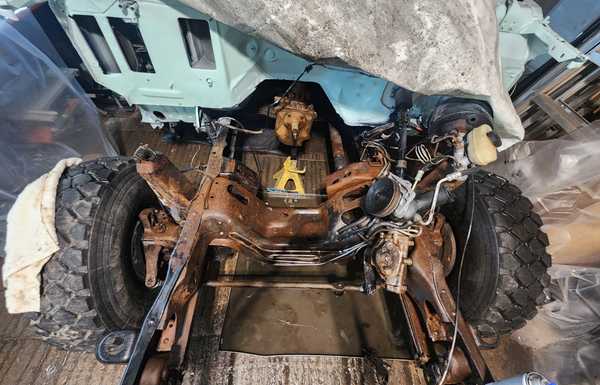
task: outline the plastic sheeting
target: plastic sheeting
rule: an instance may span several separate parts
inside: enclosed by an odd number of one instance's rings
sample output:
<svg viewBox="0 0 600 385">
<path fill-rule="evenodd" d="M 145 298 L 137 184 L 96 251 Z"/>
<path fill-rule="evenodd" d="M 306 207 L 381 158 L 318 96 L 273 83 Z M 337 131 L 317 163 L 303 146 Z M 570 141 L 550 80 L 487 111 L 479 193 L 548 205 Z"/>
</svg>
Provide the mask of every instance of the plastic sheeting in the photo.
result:
<svg viewBox="0 0 600 385">
<path fill-rule="evenodd" d="M 600 121 L 599 121 L 573 132 L 570 136 L 564 136 L 558 139 L 542 141 L 528 141 L 519 143 L 508 150 L 500 153 L 498 161 L 488 167 L 492 171 L 509 179 L 521 189 L 524 194 L 533 199 L 587 182 L 599 176 L 600 154 Z"/>
<path fill-rule="evenodd" d="M 554 293 L 555 301 L 545 306 L 537 317 L 521 331 L 517 331 L 517 335 L 527 335 L 522 339 L 526 344 L 536 340 L 529 345 L 533 349 L 534 369 L 561 385 L 595 385 L 600 383 L 600 283 L 600 269 L 562 266 L 555 266 L 551 270 L 555 287 Z"/>
<path fill-rule="evenodd" d="M 553 266 L 550 270 L 553 284 L 552 295 L 555 301 L 543 307 L 539 316 L 514 334 L 519 341 L 532 349 L 535 369 L 562 385 L 595 385 L 600 383 L 600 267 L 600 194 L 600 120 L 567 136 L 554 140 L 519 143 L 501 154 L 498 161 L 486 167 L 491 171 L 503 176 L 519 187 L 534 202 L 534 209 L 541 217 L 544 223 L 543 229 L 548 235 L 550 244 L 548 251 L 552 256 Z"/>
<path fill-rule="evenodd" d="M 175 7 L 192 7 L 242 31 L 271 41 L 297 54 L 316 60 L 329 60 L 333 58 L 381 77 L 420 94 L 466 96 L 488 101 L 494 112 L 495 128 L 503 139 L 503 149 L 523 138 L 523 128 L 509 97 L 503 86 L 498 50 L 498 32 L 494 0 L 456 0 L 452 1 L 424 0 L 401 1 L 355 0 L 347 1 L 325 0 L 180 0 L 173 3 Z"/>
<path fill-rule="evenodd" d="M 554 263 L 600 267 L 600 238 L 597 233 L 600 226 L 600 146 L 600 121 L 578 130 L 568 137 L 545 141 L 520 142 L 505 152 L 500 153 L 499 160 L 487 167 L 491 171 L 505 177 L 520 188 L 533 202 L 544 223 L 543 230 L 548 234 L 550 242 L 549 252 L 553 257 Z"/>
<path fill-rule="evenodd" d="M 72 157 L 89 157 L 106 154 L 116 154 L 104 136 L 95 106 L 73 78 L 72 73 L 67 72 L 59 56 L 35 19 L 28 10 L 17 13 L 18 21 L 7 21 L 0 19 L 0 118 L 0 223 L 3 227 L 8 210 L 18 194 L 26 185 L 51 169 L 60 159 Z M 0 247 L 5 236 L 0 228 Z"/>
</svg>

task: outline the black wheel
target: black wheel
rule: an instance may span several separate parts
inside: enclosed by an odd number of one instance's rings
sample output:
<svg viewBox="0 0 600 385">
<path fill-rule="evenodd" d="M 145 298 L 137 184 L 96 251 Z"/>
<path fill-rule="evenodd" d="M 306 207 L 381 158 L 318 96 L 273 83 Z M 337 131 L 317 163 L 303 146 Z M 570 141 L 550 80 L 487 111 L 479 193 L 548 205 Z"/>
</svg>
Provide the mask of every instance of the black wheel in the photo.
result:
<svg viewBox="0 0 600 385">
<path fill-rule="evenodd" d="M 525 325 L 526 320 L 533 318 L 537 311 L 537 307 L 547 300 L 547 290 L 550 280 L 547 270 L 551 264 L 551 259 L 546 250 L 548 238 L 540 229 L 542 223 L 540 217 L 532 211 L 532 204 L 516 187 L 503 178 L 489 173 L 479 172 L 471 177 L 457 192 L 457 201 L 443 208 L 457 240 L 457 261 L 449 278 L 450 285 L 456 292 L 459 262 L 467 234 L 471 217 L 471 208 L 474 207 L 472 229 L 464 259 L 460 292 L 460 307 L 464 316 L 476 329 L 481 338 L 492 341 Z"/>
<path fill-rule="evenodd" d="M 145 208 L 158 207 L 157 199 L 145 182 L 137 173 L 133 161 L 126 158 L 104 158 L 83 163 L 67 170 L 63 175 L 58 186 L 55 223 L 61 249 L 53 255 L 42 271 L 41 312 L 36 315 L 32 323 L 37 333 L 51 344 L 70 350 L 92 350 L 97 340 L 108 330 L 132 328 L 138 327 L 153 297 L 153 292 L 144 286 L 144 260 L 138 214 Z"/>
</svg>

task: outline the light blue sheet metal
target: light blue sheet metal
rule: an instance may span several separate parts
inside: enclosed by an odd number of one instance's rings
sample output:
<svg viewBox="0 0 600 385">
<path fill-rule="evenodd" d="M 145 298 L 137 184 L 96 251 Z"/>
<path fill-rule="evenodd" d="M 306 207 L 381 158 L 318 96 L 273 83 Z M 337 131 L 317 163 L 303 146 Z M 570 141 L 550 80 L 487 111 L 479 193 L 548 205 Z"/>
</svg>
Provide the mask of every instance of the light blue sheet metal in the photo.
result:
<svg viewBox="0 0 600 385">
<path fill-rule="evenodd" d="M 127 2 L 110 0 L 91 1 L 73 0 L 58 1 L 52 0 L 50 4 L 97 82 L 121 95 L 131 104 L 139 105 L 142 110 L 144 121 L 158 125 L 168 121 L 197 122 L 197 107 L 223 109 L 235 108 L 247 98 L 262 81 L 270 79 L 292 80 L 297 78 L 310 63 L 304 59 L 265 41 L 254 38 L 189 8 L 173 7 L 157 1 L 138 1 L 125 11 L 119 6 Z M 394 106 L 393 93 L 395 86 L 384 80 L 353 69 L 317 65 L 302 77 L 302 81 L 319 83 L 337 112 L 347 125 L 373 125 L 387 122 Z M 135 72 L 131 70 L 106 17 L 122 18 L 137 25 L 145 42 L 155 73 Z M 209 24 L 216 69 L 191 68 L 179 23 L 180 18 L 206 20 Z M 73 18 L 73 14 L 94 16 L 109 46 L 121 72 L 105 74 Z"/>
<path fill-rule="evenodd" d="M 499 48 L 503 72 L 503 83 L 505 88 L 509 89 L 516 83 L 523 73 L 527 62 L 543 54 L 547 53 L 558 62 L 568 62 L 568 68 L 575 68 L 582 65 L 588 58 L 549 27 L 549 20 L 543 16 L 541 7 L 532 0 L 521 1 L 509 0 L 497 0 L 496 12 L 499 25 Z"/>
<path fill-rule="evenodd" d="M 199 116 L 202 109 L 234 109 L 250 96 L 261 82 L 272 79 L 294 80 L 306 69 L 310 62 L 269 42 L 241 32 L 175 0 L 50 0 L 49 3 L 95 80 L 109 89 L 121 95 L 132 105 L 138 105 L 142 113 L 142 120 L 156 127 L 168 122 L 185 121 L 201 126 Z M 551 30 L 544 19 L 538 6 L 532 1 L 497 0 L 496 10 L 500 31 L 499 42 L 503 84 L 505 89 L 512 87 L 523 72 L 525 63 L 535 55 L 547 51 L 559 61 L 571 61 L 575 66 L 587 59 Z M 310 72 L 304 74 L 301 81 L 319 84 L 344 122 L 350 126 L 368 125 L 372 126 L 388 122 L 394 110 L 394 93 L 399 87 L 383 79 L 372 76 L 357 69 L 327 65 L 315 65 Z M 131 70 L 108 18 L 116 18 L 139 28 L 155 72 L 138 72 Z M 205 20 L 208 25 L 215 65 L 196 68 L 190 64 L 180 23 L 181 19 Z M 106 74 L 74 18 L 78 15 L 91 16 L 97 22 L 105 46 L 118 70 Z"/>
</svg>

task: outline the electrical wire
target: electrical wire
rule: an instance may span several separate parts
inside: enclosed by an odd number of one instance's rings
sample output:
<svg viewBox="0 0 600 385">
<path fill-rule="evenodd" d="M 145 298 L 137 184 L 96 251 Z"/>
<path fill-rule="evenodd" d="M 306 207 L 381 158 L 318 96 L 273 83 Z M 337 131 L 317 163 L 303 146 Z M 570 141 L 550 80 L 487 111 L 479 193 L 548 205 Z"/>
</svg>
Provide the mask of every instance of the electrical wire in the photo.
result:
<svg viewBox="0 0 600 385">
<path fill-rule="evenodd" d="M 295 80 L 289 86 L 282 95 L 280 100 L 286 97 L 301 79 L 303 76 L 311 71 L 315 64 L 316 63 L 312 63 L 308 64 Z M 273 102 L 273 106 L 277 105 L 278 101 L 274 103 Z"/>
<path fill-rule="evenodd" d="M 199 168 L 190 168 L 181 170 L 179 170 L 183 173 L 193 172 L 197 172 L 201 174 L 202 176 L 207 178 L 211 180 L 212 181 L 214 181 L 215 178 L 206 173 L 205 171 Z"/>
<path fill-rule="evenodd" d="M 253 158 L 257 169 L 256 171 L 259 178 L 260 180 L 260 176 L 262 175 L 262 168 L 257 156 L 256 151 L 252 151 Z"/>
<path fill-rule="evenodd" d="M 204 149 L 206 148 L 202 147 L 195 152 L 190 161 L 189 166 L 190 169 L 195 169 L 201 167 L 201 163 L 196 166 L 194 164 L 196 157 L 200 152 L 201 151 L 206 150 Z"/>
<path fill-rule="evenodd" d="M 383 165 L 379 174 L 378 177 L 381 177 L 387 175 L 393 161 L 389 155 L 384 145 L 375 140 L 370 140 L 362 143 L 363 149 L 360 157 L 361 161 L 367 160 L 368 156 L 367 151 L 369 148 L 373 149 L 380 154 Z"/>
<path fill-rule="evenodd" d="M 455 306 L 455 313 L 454 328 L 452 342 L 449 352 L 446 367 L 440 380 L 437 385 L 443 385 L 449 372 L 453 355 L 456 345 L 458 330 L 458 324 L 460 313 L 460 294 L 462 273 L 465 255 L 469 240 L 471 235 L 474 216 L 475 204 L 475 193 L 476 195 L 474 179 L 470 178 L 470 183 L 472 188 L 471 195 L 472 200 L 469 226 L 462 252 L 458 273 L 458 277 Z"/>
<path fill-rule="evenodd" d="M 454 137 L 454 135 L 450 135 L 441 136 L 433 135 L 431 138 L 431 142 L 432 144 L 436 144 L 448 139 L 453 139 Z"/>
<path fill-rule="evenodd" d="M 367 234 L 367 239 L 374 240 L 376 236 L 380 233 L 392 233 L 399 234 L 405 236 L 409 238 L 414 238 L 420 236 L 422 231 L 420 227 L 411 226 L 404 228 L 395 228 L 387 226 L 381 228 L 377 228 L 376 230 L 372 231 Z"/>
<path fill-rule="evenodd" d="M 219 125 L 228 128 L 228 129 L 248 134 L 253 135 L 258 135 L 263 133 L 263 129 L 256 130 L 252 130 L 246 129 L 244 125 L 238 120 L 232 117 L 226 116 L 218 119 L 214 122 Z M 231 121 L 239 126 L 230 125 Z"/>
</svg>

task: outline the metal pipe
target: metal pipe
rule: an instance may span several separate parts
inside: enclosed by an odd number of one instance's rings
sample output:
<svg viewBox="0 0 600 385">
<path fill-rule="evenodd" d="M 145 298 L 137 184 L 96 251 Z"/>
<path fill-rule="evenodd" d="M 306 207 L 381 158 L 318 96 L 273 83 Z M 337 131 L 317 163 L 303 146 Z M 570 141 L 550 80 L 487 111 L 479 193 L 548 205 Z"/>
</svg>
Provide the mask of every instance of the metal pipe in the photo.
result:
<svg viewBox="0 0 600 385">
<path fill-rule="evenodd" d="M 333 155 L 334 165 L 335 170 L 339 170 L 347 166 L 349 162 L 343 146 L 342 138 L 339 132 L 336 128 L 329 124 L 329 132 Z"/>
<path fill-rule="evenodd" d="M 438 181 L 435 188 L 430 210 L 429 211 L 428 219 L 423 222 L 421 220 L 420 224 L 427 226 L 432 223 L 435 213 L 438 197 L 442 184 L 450 181 L 454 181 L 467 176 L 468 174 L 466 169 L 464 172 L 462 171 L 455 172 L 447 175 L 443 178 Z"/>
<path fill-rule="evenodd" d="M 362 292 L 362 286 L 354 284 L 339 282 L 334 283 L 324 282 L 275 281 L 276 280 L 265 280 L 242 278 L 224 278 L 222 277 L 215 280 L 206 281 L 205 286 L 212 287 L 229 287 L 233 288 L 237 287 L 256 288 L 267 288 L 290 289 L 312 289 L 321 290 L 344 291 L 353 291 Z"/>
</svg>

